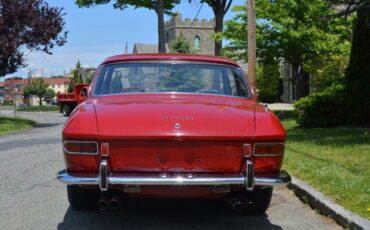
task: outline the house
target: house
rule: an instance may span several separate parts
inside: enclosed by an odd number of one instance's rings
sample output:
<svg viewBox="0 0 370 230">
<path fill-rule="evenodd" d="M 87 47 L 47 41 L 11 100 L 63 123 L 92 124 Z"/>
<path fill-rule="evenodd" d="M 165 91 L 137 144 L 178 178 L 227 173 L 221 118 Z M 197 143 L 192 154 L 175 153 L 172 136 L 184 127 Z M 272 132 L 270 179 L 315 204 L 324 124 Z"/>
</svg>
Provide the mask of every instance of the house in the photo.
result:
<svg viewBox="0 0 370 230">
<path fill-rule="evenodd" d="M 3 104 L 5 100 L 5 87 L 4 82 L 0 82 L 0 104 Z"/>
<path fill-rule="evenodd" d="M 10 101 L 11 101 L 14 103 L 23 103 L 24 101 L 23 90 L 26 84 L 27 84 L 27 80 L 24 79 L 20 77 L 11 77 L 13 78 L 9 78 L 4 81 L 5 100 Z"/>
</svg>

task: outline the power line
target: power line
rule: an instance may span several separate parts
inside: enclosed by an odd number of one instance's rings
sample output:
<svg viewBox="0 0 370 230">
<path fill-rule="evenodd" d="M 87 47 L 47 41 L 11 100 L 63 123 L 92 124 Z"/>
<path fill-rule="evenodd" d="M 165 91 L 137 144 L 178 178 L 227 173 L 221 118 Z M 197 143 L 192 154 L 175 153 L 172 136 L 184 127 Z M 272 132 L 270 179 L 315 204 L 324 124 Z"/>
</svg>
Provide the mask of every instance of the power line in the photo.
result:
<svg viewBox="0 0 370 230">
<path fill-rule="evenodd" d="M 190 26 L 191 28 L 193 24 L 197 18 L 203 6 L 204 2 L 202 2 L 198 10 L 198 11 L 193 19 L 192 24 L 191 22 Z"/>
</svg>

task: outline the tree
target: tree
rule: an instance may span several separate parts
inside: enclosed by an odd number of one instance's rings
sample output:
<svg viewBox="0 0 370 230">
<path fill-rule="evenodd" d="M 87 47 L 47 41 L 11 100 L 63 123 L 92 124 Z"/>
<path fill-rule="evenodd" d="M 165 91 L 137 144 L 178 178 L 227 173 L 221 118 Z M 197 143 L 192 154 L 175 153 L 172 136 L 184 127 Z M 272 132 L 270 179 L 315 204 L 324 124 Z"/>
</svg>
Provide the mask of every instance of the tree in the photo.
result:
<svg viewBox="0 0 370 230">
<path fill-rule="evenodd" d="M 55 93 L 54 89 L 50 88 L 47 88 L 46 92 L 43 97 L 46 101 L 50 101 L 51 100 L 55 97 L 56 93 Z"/>
<path fill-rule="evenodd" d="M 67 87 L 69 93 L 72 93 L 76 84 L 82 84 L 83 82 L 82 76 L 79 73 L 80 68 L 81 70 L 81 64 L 79 60 L 78 60 L 76 64 L 74 69 L 72 71 L 72 78 L 71 76 L 70 81 Z"/>
<path fill-rule="evenodd" d="M 44 79 L 42 78 L 30 78 L 28 84 L 25 86 L 24 91 L 24 96 L 26 97 L 33 96 L 31 95 L 36 96 L 38 97 L 38 101 L 40 106 L 42 105 L 42 100 L 48 91 L 47 90 L 49 86 L 49 84 L 45 83 Z"/>
<path fill-rule="evenodd" d="M 299 0 L 295 1 L 287 0 L 272 1 L 268 0 L 260 0 L 256 2 L 257 19 L 257 56 L 260 62 L 266 59 L 278 61 L 282 58 L 293 66 L 293 76 L 292 81 L 296 88 L 296 99 L 305 96 L 305 85 L 304 76 L 307 74 L 304 68 L 304 64 L 309 61 L 318 56 L 341 54 L 345 55 L 349 47 L 351 35 L 348 31 L 350 27 L 350 22 L 341 18 L 325 19 L 326 16 L 335 12 L 333 8 L 330 7 L 330 3 L 324 0 L 311 1 L 307 0 Z M 223 36 L 230 41 L 229 45 L 224 49 L 225 54 L 235 58 L 247 61 L 246 49 L 247 45 L 246 22 L 246 6 L 239 6 L 234 9 L 238 14 L 233 20 L 226 22 L 226 26 Z"/>
<path fill-rule="evenodd" d="M 173 53 L 189 53 L 191 52 L 191 48 L 189 43 L 183 35 L 181 31 L 180 32 L 180 36 L 173 41 L 170 45 L 170 51 Z"/>
<path fill-rule="evenodd" d="M 278 63 L 272 61 L 267 59 L 265 59 L 257 65 L 256 73 L 257 77 L 258 93 L 258 100 L 264 103 L 275 103 L 280 101 L 280 98 L 283 92 L 283 81 L 280 76 Z"/>
<path fill-rule="evenodd" d="M 42 0 L 0 0 L 0 77 L 16 72 L 18 68 L 27 66 L 24 60 L 24 54 L 22 50 L 25 48 L 32 50 L 39 50 L 51 55 L 51 49 L 56 45 L 61 46 L 66 42 L 67 32 L 64 32 L 63 35 L 59 35 L 62 31 L 65 24 L 63 18 L 64 14 L 62 8 L 52 7 Z"/>
<path fill-rule="evenodd" d="M 351 51 L 349 63 L 345 77 L 345 105 L 347 114 L 349 121 L 347 122 L 357 125 L 370 125 L 370 92 L 369 88 L 370 84 L 370 44 L 369 40 L 370 36 L 370 1 L 366 0 L 330 0 L 335 4 L 341 6 L 343 10 L 334 16 L 347 16 L 355 12 L 357 16 L 353 25 L 353 35 Z"/>
<path fill-rule="evenodd" d="M 179 4 L 181 0 L 114 0 L 113 7 L 121 10 L 125 9 L 129 6 L 132 6 L 136 8 L 144 8 L 155 11 L 157 15 L 158 23 L 158 53 L 166 53 L 165 45 L 164 22 L 164 14 L 170 14 L 172 9 L 174 8 L 176 4 Z M 110 2 L 110 0 L 76 0 L 76 4 L 80 7 L 88 7 L 101 4 L 106 4 Z"/>
<path fill-rule="evenodd" d="M 223 29 L 223 25 L 224 17 L 231 6 L 232 0 L 201 0 L 201 3 L 205 3 L 211 7 L 214 13 L 215 19 L 215 29 L 214 27 L 215 35 L 215 53 L 216 57 L 221 55 L 222 43 L 222 38 L 219 36 L 221 32 L 222 34 Z"/>
</svg>

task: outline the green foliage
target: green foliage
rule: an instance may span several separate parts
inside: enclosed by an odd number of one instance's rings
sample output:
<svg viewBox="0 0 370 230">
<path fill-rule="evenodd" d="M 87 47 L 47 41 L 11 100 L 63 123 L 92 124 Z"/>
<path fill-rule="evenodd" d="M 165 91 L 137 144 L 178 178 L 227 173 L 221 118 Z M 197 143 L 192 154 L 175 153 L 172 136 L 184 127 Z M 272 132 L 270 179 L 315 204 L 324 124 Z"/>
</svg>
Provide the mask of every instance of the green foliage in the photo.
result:
<svg viewBox="0 0 370 230">
<path fill-rule="evenodd" d="M 349 29 L 352 22 L 342 19 L 329 19 L 323 20 L 323 18 L 333 12 L 328 2 L 324 0 L 313 1 L 303 0 L 298 1 L 286 0 L 275 1 L 265 0 L 256 1 L 257 21 L 257 37 L 258 57 L 261 58 L 267 57 L 284 58 L 291 63 L 303 63 L 319 55 L 341 53 L 348 53 L 350 36 Z M 229 44 L 225 49 L 224 53 L 233 56 L 233 52 L 237 51 L 235 58 L 246 61 L 247 43 L 247 25 L 246 5 L 233 7 L 233 11 L 237 14 L 234 18 L 225 23 L 226 27 L 223 34 L 226 39 L 230 40 Z"/>
<path fill-rule="evenodd" d="M 257 75 L 258 94 L 259 96 L 258 97 L 259 101 L 266 103 L 272 103 L 279 102 L 281 96 L 283 92 L 283 82 L 280 76 L 279 70 L 279 66 L 277 63 L 264 61 L 264 63 L 260 63 L 257 67 L 256 75 Z"/>
<path fill-rule="evenodd" d="M 314 93 L 306 97 L 302 98 L 294 104 L 295 110 L 294 110 L 297 117 L 297 122 L 300 126 L 305 127 L 325 127 L 343 125 L 345 121 L 345 115 L 343 106 L 344 98 L 344 86 L 340 85 L 333 85 L 322 92 Z"/>
<path fill-rule="evenodd" d="M 309 61 L 307 61 L 304 67 L 308 72 L 312 74 L 313 78 L 312 81 L 312 85 L 315 91 L 316 92 L 320 92 L 331 86 L 333 84 L 344 84 L 345 71 L 347 67 L 349 59 L 349 55 L 332 55 L 328 56 L 327 55 L 323 56 L 318 56 Z"/>
<path fill-rule="evenodd" d="M 5 100 L 2 105 L 5 106 L 7 106 L 14 105 L 13 101 Z"/>
<path fill-rule="evenodd" d="M 191 50 L 189 42 L 186 39 L 182 34 L 181 32 L 180 35 L 180 36 L 173 41 L 170 45 L 170 49 L 171 53 L 191 53 Z"/>
<path fill-rule="evenodd" d="M 54 90 L 55 89 L 50 88 L 47 88 L 47 90 L 44 96 L 44 100 L 49 101 L 47 100 L 52 100 L 54 98 L 56 94 Z"/>
<path fill-rule="evenodd" d="M 31 96 L 32 95 L 37 96 L 38 98 L 39 105 L 42 105 L 42 100 L 47 92 L 47 90 L 49 86 L 49 84 L 45 83 L 44 79 L 42 78 L 30 78 L 28 84 L 25 86 L 24 91 L 24 96 L 27 97 Z"/>
<path fill-rule="evenodd" d="M 158 0 L 112 0 L 114 8 L 123 10 L 130 6 L 132 6 L 135 8 L 145 8 L 151 10 L 156 10 Z M 76 4 L 80 7 L 91 7 L 97 5 L 106 4 L 112 1 L 108 0 L 76 0 Z M 176 4 L 179 4 L 181 0 L 163 0 L 163 6 L 165 13 L 169 13 L 170 14 L 172 9 L 174 8 Z"/>
<path fill-rule="evenodd" d="M 72 71 L 72 78 L 71 78 L 69 83 L 67 87 L 69 93 L 72 93 L 76 84 L 80 84 L 83 83 L 83 80 L 79 73 L 79 69 L 81 68 L 81 64 L 79 60 L 78 60 L 75 66 L 75 67 Z"/>
<path fill-rule="evenodd" d="M 294 0 L 281 0 L 277 1 L 263 0 L 256 1 L 257 29 L 256 39 L 257 41 L 257 61 L 262 62 L 267 59 L 277 61 L 283 59 L 293 65 L 293 83 L 299 84 L 302 80 L 308 63 L 317 63 L 313 60 L 319 60 L 325 57 L 335 55 L 344 56 L 348 55 L 351 35 L 348 31 L 351 25 L 351 21 L 340 18 L 327 18 L 327 16 L 335 12 L 330 6 L 330 2 L 323 0 L 312 1 L 306 0 L 292 1 Z M 223 49 L 223 54 L 234 59 L 248 62 L 247 57 L 247 15 L 246 5 L 237 6 L 232 10 L 237 14 L 234 18 L 225 23 L 226 27 L 223 33 L 224 38 L 230 41 L 228 45 Z M 331 77 L 331 79 L 340 78 L 342 73 L 338 73 Z M 303 92 L 297 92 L 297 97 L 302 96 Z"/>
<path fill-rule="evenodd" d="M 22 112 L 54 112 L 59 111 L 59 107 L 57 106 L 27 106 L 25 107 L 19 107 L 18 106 L 17 111 Z"/>
</svg>

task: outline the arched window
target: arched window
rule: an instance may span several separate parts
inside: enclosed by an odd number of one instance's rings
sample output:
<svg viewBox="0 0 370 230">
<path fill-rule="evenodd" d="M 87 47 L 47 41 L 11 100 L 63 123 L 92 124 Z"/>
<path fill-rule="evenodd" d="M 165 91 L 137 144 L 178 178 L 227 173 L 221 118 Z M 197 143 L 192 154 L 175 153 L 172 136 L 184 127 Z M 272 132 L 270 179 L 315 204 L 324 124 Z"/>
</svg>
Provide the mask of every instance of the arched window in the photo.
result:
<svg viewBox="0 0 370 230">
<path fill-rule="evenodd" d="M 194 50 L 200 50 L 200 45 L 201 47 L 200 41 L 201 43 L 200 38 L 197 34 L 197 37 L 196 35 L 193 41 L 193 44 Z"/>
</svg>

